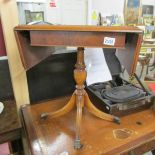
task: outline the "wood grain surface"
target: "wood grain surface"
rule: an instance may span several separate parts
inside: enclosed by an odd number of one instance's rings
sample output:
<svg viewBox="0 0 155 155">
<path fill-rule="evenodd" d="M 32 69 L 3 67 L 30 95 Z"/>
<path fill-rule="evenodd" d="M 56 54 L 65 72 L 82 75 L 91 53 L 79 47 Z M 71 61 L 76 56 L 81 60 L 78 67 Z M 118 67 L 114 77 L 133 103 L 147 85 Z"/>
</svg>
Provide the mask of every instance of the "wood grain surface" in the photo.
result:
<svg viewBox="0 0 155 155">
<path fill-rule="evenodd" d="M 124 48 L 125 46 L 125 33 L 119 32 L 120 33 L 113 31 L 115 32 L 95 32 L 94 30 L 93 34 L 91 31 L 87 32 L 83 31 L 77 33 L 77 31 L 65 31 L 61 30 L 57 31 L 38 31 L 34 30 L 30 32 L 31 44 L 33 46 L 65 46 L 84 47 L 93 47 L 116 48 Z M 115 44 L 111 46 L 104 44 L 104 39 L 105 37 L 114 38 L 115 40 Z"/>
<path fill-rule="evenodd" d="M 140 29 L 132 26 L 95 26 L 81 25 L 77 26 L 79 25 L 30 25 L 32 26 L 28 25 L 20 25 L 16 27 L 15 26 L 15 30 L 20 30 L 18 31 L 23 30 L 45 30 L 62 31 L 60 30 L 65 31 L 87 31 L 91 32 L 89 31 L 98 32 L 127 32 L 134 33 L 132 32 L 137 33 L 142 33 L 144 32 Z"/>
<path fill-rule="evenodd" d="M 150 148 L 151 149 L 155 148 L 155 142 L 154 144 L 155 134 L 155 112 L 151 109 L 126 116 L 121 118 L 121 124 L 119 125 L 99 119 L 91 114 L 85 109 L 82 120 L 81 137 L 81 141 L 84 145 L 82 149 L 77 151 L 73 149 L 75 134 L 75 128 L 76 110 L 73 111 L 63 116 L 58 118 L 48 119 L 44 121 L 40 121 L 39 116 L 42 112 L 50 112 L 59 109 L 66 104 L 70 97 L 65 97 L 45 102 L 39 104 L 26 106 L 21 109 L 24 127 L 27 134 L 27 138 L 29 145 L 30 151 L 32 155 L 60 155 L 66 152 L 70 155 L 99 155 L 104 154 L 109 155 L 122 154 L 126 154 L 128 151 L 135 150 L 138 152 L 138 148 L 141 148 L 141 153 L 147 152 Z M 152 145 L 147 145 L 150 143 Z M 143 146 L 143 149 L 140 147 Z"/>
<path fill-rule="evenodd" d="M 142 30 L 135 27 L 121 26 L 116 26 L 112 27 L 108 26 L 81 26 L 49 25 L 21 25 L 14 28 L 20 54 L 25 69 L 29 69 L 44 59 L 48 57 L 52 54 L 54 50 L 50 50 L 49 46 L 63 46 L 86 47 L 109 48 L 113 48 L 118 49 L 118 56 L 120 61 L 124 66 L 130 74 L 134 73 L 136 66 L 142 40 Z M 109 37 L 115 39 L 114 45 L 110 45 L 104 44 L 104 37 Z"/>
<path fill-rule="evenodd" d="M 18 116 L 17 112 L 17 108 L 15 102 L 16 101 L 9 100 L 7 101 L 3 101 L 4 105 L 4 110 L 0 115 L 0 143 L 2 143 L 15 140 L 21 138 L 21 127 Z"/>
</svg>

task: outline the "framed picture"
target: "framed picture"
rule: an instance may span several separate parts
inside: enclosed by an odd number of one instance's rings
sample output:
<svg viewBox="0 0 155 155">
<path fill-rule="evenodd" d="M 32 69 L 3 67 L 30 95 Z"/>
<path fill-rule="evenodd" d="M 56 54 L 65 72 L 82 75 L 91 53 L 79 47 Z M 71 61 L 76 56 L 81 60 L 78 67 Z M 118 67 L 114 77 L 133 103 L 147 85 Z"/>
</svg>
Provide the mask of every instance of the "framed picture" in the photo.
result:
<svg viewBox="0 0 155 155">
<path fill-rule="evenodd" d="M 141 0 L 127 0 L 125 1 L 124 12 L 124 20 L 126 25 L 134 25 L 138 24 L 139 21 L 141 17 L 142 8 L 142 4 Z"/>
<path fill-rule="evenodd" d="M 145 25 L 154 25 L 154 21 L 153 17 L 154 11 L 154 6 L 152 5 L 143 5 L 142 8 L 142 12 L 143 20 Z"/>
<path fill-rule="evenodd" d="M 144 16 L 148 15 L 153 16 L 154 10 L 154 6 L 152 5 L 143 5 L 142 8 L 142 15 Z"/>
<path fill-rule="evenodd" d="M 44 20 L 44 12 L 43 11 L 33 12 L 29 11 L 31 10 L 25 10 L 25 14 L 26 24 L 33 22 L 45 21 Z"/>
</svg>

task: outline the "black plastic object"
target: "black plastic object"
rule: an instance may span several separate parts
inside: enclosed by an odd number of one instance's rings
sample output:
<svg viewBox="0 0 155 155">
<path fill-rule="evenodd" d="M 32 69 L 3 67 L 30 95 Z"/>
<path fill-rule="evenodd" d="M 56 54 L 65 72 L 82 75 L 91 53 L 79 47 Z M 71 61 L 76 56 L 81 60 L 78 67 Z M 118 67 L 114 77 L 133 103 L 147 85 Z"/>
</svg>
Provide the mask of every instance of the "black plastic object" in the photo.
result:
<svg viewBox="0 0 155 155">
<path fill-rule="evenodd" d="M 0 63 L 0 99 L 1 101 L 14 99 L 13 89 L 12 86 L 10 74 L 8 63 L 8 60 L 1 60 Z"/>
<path fill-rule="evenodd" d="M 138 88 L 131 85 L 122 85 L 124 86 L 120 86 L 112 88 L 105 90 L 104 89 L 101 93 L 102 97 L 103 97 L 111 101 L 116 102 L 124 102 L 131 101 L 137 99 L 143 95 L 142 90 L 138 89 Z"/>
<path fill-rule="evenodd" d="M 106 61 L 109 69 L 112 76 L 118 75 L 122 72 L 121 67 L 121 65 L 116 55 L 115 56 L 116 50 L 117 49 L 105 49 L 107 48 L 103 49 L 103 51 L 105 58 Z"/>
<path fill-rule="evenodd" d="M 47 100 L 59 97 L 73 93 L 73 92 L 75 88 L 75 82 L 73 76 L 74 64 L 75 66 L 76 60 L 76 56 L 77 52 L 73 51 L 69 53 L 54 54 L 49 57 L 43 61 L 39 64 L 33 67 L 29 70 L 27 72 L 28 85 L 31 105 L 32 104 L 45 100 Z"/>
</svg>

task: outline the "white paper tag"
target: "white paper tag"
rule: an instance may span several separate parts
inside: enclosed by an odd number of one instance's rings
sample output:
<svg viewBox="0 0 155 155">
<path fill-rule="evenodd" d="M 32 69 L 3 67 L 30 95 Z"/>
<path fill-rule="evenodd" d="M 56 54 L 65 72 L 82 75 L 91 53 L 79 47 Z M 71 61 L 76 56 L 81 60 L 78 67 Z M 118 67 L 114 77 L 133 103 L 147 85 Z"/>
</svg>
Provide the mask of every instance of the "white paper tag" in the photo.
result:
<svg viewBox="0 0 155 155">
<path fill-rule="evenodd" d="M 108 37 L 104 37 L 104 41 L 103 44 L 106 45 L 114 46 L 115 44 L 115 38 Z"/>
</svg>

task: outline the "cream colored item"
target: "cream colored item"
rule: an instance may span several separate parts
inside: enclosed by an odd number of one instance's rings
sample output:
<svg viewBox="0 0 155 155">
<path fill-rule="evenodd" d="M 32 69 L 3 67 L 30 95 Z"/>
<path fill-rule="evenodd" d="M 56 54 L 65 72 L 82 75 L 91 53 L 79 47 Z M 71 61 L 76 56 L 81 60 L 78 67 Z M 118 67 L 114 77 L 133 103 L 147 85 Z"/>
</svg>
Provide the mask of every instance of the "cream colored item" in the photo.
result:
<svg viewBox="0 0 155 155">
<path fill-rule="evenodd" d="M 4 108 L 4 105 L 1 101 L 0 103 L 0 115 L 2 113 Z"/>
</svg>

